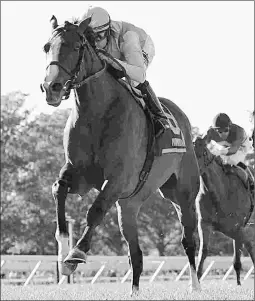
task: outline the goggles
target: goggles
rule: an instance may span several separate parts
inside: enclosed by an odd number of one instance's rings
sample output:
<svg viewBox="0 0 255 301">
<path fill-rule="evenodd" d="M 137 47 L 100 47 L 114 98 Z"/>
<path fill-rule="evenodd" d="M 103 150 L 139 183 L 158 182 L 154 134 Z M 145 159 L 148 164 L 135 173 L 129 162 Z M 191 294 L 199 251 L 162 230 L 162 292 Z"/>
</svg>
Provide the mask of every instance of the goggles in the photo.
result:
<svg viewBox="0 0 255 301">
<path fill-rule="evenodd" d="M 225 128 L 221 129 L 222 128 L 216 128 L 218 129 L 214 129 L 220 134 L 229 132 L 229 128 Z"/>
<path fill-rule="evenodd" d="M 108 37 L 109 33 L 109 29 L 105 29 L 107 30 L 98 31 L 100 32 L 95 32 L 95 41 L 98 42 L 102 41 L 103 40 Z"/>
</svg>

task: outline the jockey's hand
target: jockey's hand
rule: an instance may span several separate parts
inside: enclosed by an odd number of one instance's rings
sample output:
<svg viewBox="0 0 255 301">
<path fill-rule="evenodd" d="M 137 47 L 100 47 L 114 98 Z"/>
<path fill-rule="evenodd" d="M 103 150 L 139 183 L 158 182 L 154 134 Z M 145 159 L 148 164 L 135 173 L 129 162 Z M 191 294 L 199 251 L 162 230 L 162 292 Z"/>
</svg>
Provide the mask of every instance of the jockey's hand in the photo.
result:
<svg viewBox="0 0 255 301">
<path fill-rule="evenodd" d="M 219 155 L 227 155 L 228 151 L 229 148 L 226 147 L 218 150 L 219 151 Z"/>
<path fill-rule="evenodd" d="M 208 143 L 207 147 L 211 153 L 215 155 L 215 156 L 226 155 L 228 152 L 229 147 L 227 147 L 220 145 L 213 140 L 211 141 L 209 142 L 211 143 Z"/>
<path fill-rule="evenodd" d="M 216 155 L 214 156 L 219 156 L 226 155 L 228 152 L 228 148 L 224 148 L 220 149 L 215 148 L 212 150 L 210 150 L 212 154 Z"/>
<path fill-rule="evenodd" d="M 98 55 L 100 58 L 100 59 L 105 61 L 112 66 L 114 66 L 112 67 L 118 70 L 123 71 L 120 65 L 115 62 L 113 62 L 115 61 L 103 54 L 104 53 L 99 52 Z"/>
</svg>

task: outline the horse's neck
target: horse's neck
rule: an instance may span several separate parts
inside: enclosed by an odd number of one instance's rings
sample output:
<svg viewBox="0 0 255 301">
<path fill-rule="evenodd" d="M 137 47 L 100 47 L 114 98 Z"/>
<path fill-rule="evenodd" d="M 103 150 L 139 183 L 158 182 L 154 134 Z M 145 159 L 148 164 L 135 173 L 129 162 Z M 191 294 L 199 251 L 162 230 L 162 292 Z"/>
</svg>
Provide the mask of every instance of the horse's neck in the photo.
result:
<svg viewBox="0 0 255 301">
<path fill-rule="evenodd" d="M 226 194 L 228 190 L 227 188 L 229 184 L 227 183 L 229 182 L 226 175 L 225 175 L 224 171 L 220 165 L 214 159 L 209 165 L 205 167 L 202 177 L 207 188 L 210 192 L 215 192 L 217 196 L 218 195 L 224 195 Z M 225 187 L 223 192 L 221 187 Z"/>
<path fill-rule="evenodd" d="M 138 106 L 134 99 L 129 94 L 124 87 L 121 86 L 106 69 L 104 70 L 103 62 L 101 61 L 92 47 L 88 46 L 89 48 L 84 58 L 83 68 L 90 71 L 88 72 L 84 70 L 83 74 L 86 74 L 86 78 L 89 80 L 77 90 L 77 96 L 75 102 L 76 111 L 81 115 L 86 115 L 86 120 L 92 120 L 97 119 L 97 123 L 107 112 L 112 115 L 112 118 L 117 118 L 118 114 L 121 117 L 131 111 L 133 106 Z M 103 74 L 99 72 L 103 70 Z M 93 78 L 97 73 L 98 75 Z"/>
<path fill-rule="evenodd" d="M 112 118 L 117 118 L 121 116 L 126 115 L 130 111 L 129 107 L 133 105 L 132 102 L 135 103 L 131 96 L 127 99 L 126 95 L 128 94 L 126 90 L 120 85 L 116 81 L 106 70 L 99 78 L 93 79 L 89 81 L 77 90 L 77 98 L 75 101 L 75 109 L 80 115 L 84 117 L 90 122 L 94 120 L 97 122 L 103 118 L 107 114 L 112 116 Z"/>
</svg>

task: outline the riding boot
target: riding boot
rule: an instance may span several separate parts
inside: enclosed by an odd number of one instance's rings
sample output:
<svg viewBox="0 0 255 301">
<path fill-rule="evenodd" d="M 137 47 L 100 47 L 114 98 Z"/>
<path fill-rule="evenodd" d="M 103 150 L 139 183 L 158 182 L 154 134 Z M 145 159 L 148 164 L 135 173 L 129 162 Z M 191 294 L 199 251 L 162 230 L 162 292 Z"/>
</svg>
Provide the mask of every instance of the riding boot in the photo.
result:
<svg viewBox="0 0 255 301">
<path fill-rule="evenodd" d="M 148 81 L 143 82 L 145 83 L 140 84 L 135 88 L 137 88 L 143 93 L 141 94 L 145 94 L 145 100 L 146 104 L 151 112 L 152 112 L 155 118 L 155 127 L 156 136 L 158 136 L 162 134 L 166 129 L 170 128 L 170 124 L 168 119 L 159 100 L 154 92 L 151 87 Z"/>
</svg>

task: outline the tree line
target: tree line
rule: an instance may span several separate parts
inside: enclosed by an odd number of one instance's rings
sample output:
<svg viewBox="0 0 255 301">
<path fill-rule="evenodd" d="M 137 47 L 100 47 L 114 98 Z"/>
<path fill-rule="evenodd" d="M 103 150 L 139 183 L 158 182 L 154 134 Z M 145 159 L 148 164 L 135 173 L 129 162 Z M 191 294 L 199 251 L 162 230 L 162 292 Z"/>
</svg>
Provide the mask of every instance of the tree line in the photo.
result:
<svg viewBox="0 0 255 301">
<path fill-rule="evenodd" d="M 55 227 L 55 204 L 51 192 L 51 187 L 65 161 L 62 140 L 63 132 L 69 113 L 69 109 L 63 110 L 59 109 L 50 115 L 42 113 L 31 119 L 31 111 L 23 109 L 27 95 L 19 91 L 15 91 L 1 97 L 1 254 L 30 254 L 45 255 L 56 254 Z M 141 247 L 145 255 L 158 255 L 162 256 L 185 255 L 181 243 L 181 227 L 174 208 L 171 203 L 156 195 L 141 208 L 138 220 L 139 236 Z M 127 255 L 127 247 L 119 231 L 117 217 L 116 208 L 112 207 L 102 223 L 97 229 L 96 234 L 93 238 L 90 253 L 94 255 Z M 74 240 L 78 240 L 86 225 L 86 213 L 99 191 L 92 189 L 87 196 L 68 195 L 66 202 L 66 212 L 75 220 L 74 227 Z M 232 255 L 232 241 L 218 232 L 213 235 L 210 251 L 212 255 L 225 254 Z M 193 136 L 200 135 L 198 127 L 192 127 Z"/>
</svg>

